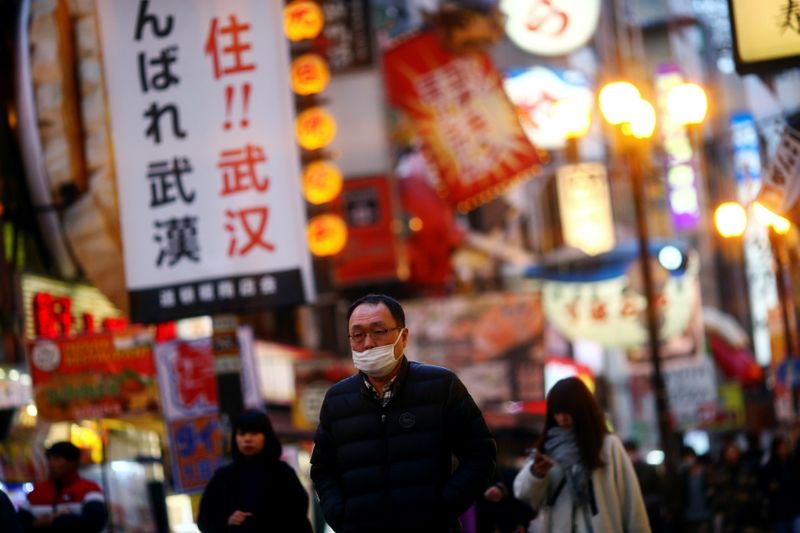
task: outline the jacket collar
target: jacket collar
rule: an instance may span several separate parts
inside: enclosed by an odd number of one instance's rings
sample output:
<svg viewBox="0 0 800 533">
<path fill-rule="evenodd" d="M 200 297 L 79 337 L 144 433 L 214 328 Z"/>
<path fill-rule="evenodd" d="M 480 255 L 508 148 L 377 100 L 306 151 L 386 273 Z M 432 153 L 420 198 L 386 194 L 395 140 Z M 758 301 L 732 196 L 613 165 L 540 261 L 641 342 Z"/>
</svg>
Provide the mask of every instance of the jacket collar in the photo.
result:
<svg viewBox="0 0 800 533">
<path fill-rule="evenodd" d="M 395 382 L 393 386 L 395 390 L 395 397 L 403 387 L 410 368 L 410 363 L 404 354 L 400 361 L 400 369 L 395 379 Z M 360 389 L 362 394 L 373 397 L 373 395 L 368 388 L 365 381 L 368 380 L 367 374 L 359 370 L 358 375 L 360 383 Z"/>
</svg>

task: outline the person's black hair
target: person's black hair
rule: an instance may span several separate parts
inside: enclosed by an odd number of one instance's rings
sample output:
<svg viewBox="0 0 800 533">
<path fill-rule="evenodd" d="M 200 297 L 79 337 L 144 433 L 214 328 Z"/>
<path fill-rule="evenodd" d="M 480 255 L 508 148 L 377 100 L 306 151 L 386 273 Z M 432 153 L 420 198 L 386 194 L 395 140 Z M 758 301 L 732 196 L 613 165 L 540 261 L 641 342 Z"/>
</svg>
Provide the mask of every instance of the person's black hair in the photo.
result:
<svg viewBox="0 0 800 533">
<path fill-rule="evenodd" d="M 608 431 L 604 415 L 599 405 L 591 392 L 583 382 L 578 377 L 570 377 L 558 381 L 548 393 L 545 426 L 536 447 L 546 454 L 546 440 L 548 430 L 558 425 L 554 415 L 558 413 L 570 414 L 572 420 L 572 427 L 583 464 L 589 470 L 593 470 L 602 466 L 601 452 L 604 438 Z"/>
<path fill-rule="evenodd" d="M 70 442 L 66 441 L 60 441 L 51 445 L 45 452 L 46 457 L 59 457 L 70 462 L 79 463 L 81 454 L 80 448 L 79 448 Z"/>
<path fill-rule="evenodd" d="M 347 317 L 348 322 L 355 309 L 362 304 L 373 305 L 383 304 L 388 308 L 398 327 L 405 327 L 405 313 L 400 303 L 392 297 L 382 294 L 369 294 L 358 299 L 352 303 L 348 310 Z"/>
<path fill-rule="evenodd" d="M 282 454 L 282 446 L 275 433 L 271 422 L 269 418 L 264 412 L 257 410 L 245 410 L 236 417 L 232 426 L 232 438 L 231 443 L 232 451 L 232 455 L 235 461 L 244 459 L 236 443 L 236 437 L 237 433 L 260 433 L 265 436 L 264 443 L 264 447 L 259 456 L 271 461 L 275 461 L 279 460 Z"/>
</svg>

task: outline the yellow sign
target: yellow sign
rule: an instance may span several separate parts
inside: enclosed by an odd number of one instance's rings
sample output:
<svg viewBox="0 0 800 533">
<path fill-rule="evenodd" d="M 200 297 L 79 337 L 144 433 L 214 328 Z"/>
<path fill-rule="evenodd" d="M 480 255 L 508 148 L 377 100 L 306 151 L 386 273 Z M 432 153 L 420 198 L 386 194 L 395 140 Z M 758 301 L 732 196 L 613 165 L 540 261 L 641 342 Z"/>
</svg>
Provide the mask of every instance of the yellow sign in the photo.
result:
<svg viewBox="0 0 800 533">
<path fill-rule="evenodd" d="M 302 178 L 304 196 L 309 203 L 316 205 L 322 204 L 331 201 L 339 195 L 342 189 L 343 183 L 343 178 L 338 168 L 330 162 L 326 161 L 315 161 L 305 167 Z"/>
<path fill-rule="evenodd" d="M 758 63 L 787 60 L 800 55 L 800 7 L 787 0 L 731 0 L 731 17 L 739 72 L 749 72 Z"/>
<path fill-rule="evenodd" d="M 307 240 L 310 252 L 316 256 L 328 256 L 338 254 L 344 247 L 347 240 L 347 227 L 345 222 L 340 216 L 331 214 L 324 214 L 313 217 L 309 222 L 307 228 Z"/>
<path fill-rule="evenodd" d="M 557 187 L 564 242 L 590 255 L 595 255 L 612 249 L 615 244 L 615 239 L 608 181 L 605 167 L 598 163 L 585 163 L 574 165 L 560 167 L 557 172 Z"/>
<path fill-rule="evenodd" d="M 332 115 L 320 107 L 315 107 L 305 110 L 297 117 L 296 126 L 296 137 L 300 146 L 308 150 L 314 150 L 322 148 L 331 143 L 335 137 L 336 133 L 336 123 Z"/>
<path fill-rule="evenodd" d="M 298 57 L 292 62 L 291 69 L 291 81 L 292 89 L 297 95 L 305 96 L 320 93 L 326 88 L 330 80 L 330 72 L 327 63 L 323 57 L 317 54 L 305 54 Z"/>
<path fill-rule="evenodd" d="M 300 41 L 306 39 L 313 39 L 317 37 L 323 29 L 324 23 L 324 14 L 320 6 L 315 1 L 301 0 L 297 0 L 288 4 L 284 9 L 284 30 L 288 39 L 292 41 Z"/>
</svg>

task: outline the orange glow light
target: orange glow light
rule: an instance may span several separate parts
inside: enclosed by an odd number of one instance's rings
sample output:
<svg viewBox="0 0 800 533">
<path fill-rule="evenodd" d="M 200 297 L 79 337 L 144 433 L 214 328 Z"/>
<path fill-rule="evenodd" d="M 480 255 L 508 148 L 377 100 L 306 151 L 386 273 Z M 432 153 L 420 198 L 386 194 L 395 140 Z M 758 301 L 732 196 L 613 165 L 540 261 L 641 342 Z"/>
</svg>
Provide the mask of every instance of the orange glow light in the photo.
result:
<svg viewBox="0 0 800 533">
<path fill-rule="evenodd" d="M 324 15 L 322 9 L 316 2 L 307 0 L 295 0 L 287 5 L 284 9 L 284 30 L 288 39 L 292 41 L 300 41 L 306 39 L 313 39 L 317 37 L 323 29 L 324 23 Z"/>
<path fill-rule="evenodd" d="M 343 178 L 341 173 L 335 165 L 327 161 L 315 161 L 305 167 L 303 173 L 302 180 L 304 196 L 309 203 L 316 205 L 322 204 L 331 201 L 339 195 L 342 189 L 343 183 Z"/>
<path fill-rule="evenodd" d="M 331 143 L 335 137 L 336 133 L 336 123 L 334 119 L 327 111 L 320 107 L 313 107 L 302 112 L 297 118 L 295 128 L 297 141 L 304 148 L 308 150 L 314 150 L 322 148 Z"/>
<path fill-rule="evenodd" d="M 312 254 L 319 257 L 335 255 L 343 249 L 347 240 L 347 227 L 345 222 L 340 216 L 331 214 L 323 214 L 316 216 L 309 220 L 306 232 L 308 247 Z"/>
<path fill-rule="evenodd" d="M 327 64 L 323 57 L 317 54 L 305 54 L 298 57 L 292 62 L 291 69 L 291 83 L 293 91 L 297 94 L 303 96 L 315 94 L 322 92 L 327 86 L 330 80 L 330 72 Z"/>
</svg>

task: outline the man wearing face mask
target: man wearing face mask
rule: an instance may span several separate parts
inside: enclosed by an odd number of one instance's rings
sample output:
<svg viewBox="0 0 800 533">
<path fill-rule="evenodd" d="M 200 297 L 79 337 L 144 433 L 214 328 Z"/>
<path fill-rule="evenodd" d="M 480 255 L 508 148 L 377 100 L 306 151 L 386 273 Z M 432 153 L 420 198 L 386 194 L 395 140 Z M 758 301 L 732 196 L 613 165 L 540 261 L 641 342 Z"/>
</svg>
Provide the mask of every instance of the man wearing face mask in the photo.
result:
<svg viewBox="0 0 800 533">
<path fill-rule="evenodd" d="M 496 458 L 495 443 L 476 404 L 455 374 L 444 368 L 409 361 L 404 353 L 409 333 L 401 305 L 393 298 L 383 295 L 368 295 L 352 303 L 348 313 L 349 335 L 354 363 L 359 372 L 333 386 L 326 395 L 322 405 L 312 458 L 311 475 L 328 524 L 337 532 L 442 532 L 459 531 L 458 517 L 473 504 L 493 478 Z"/>
</svg>

